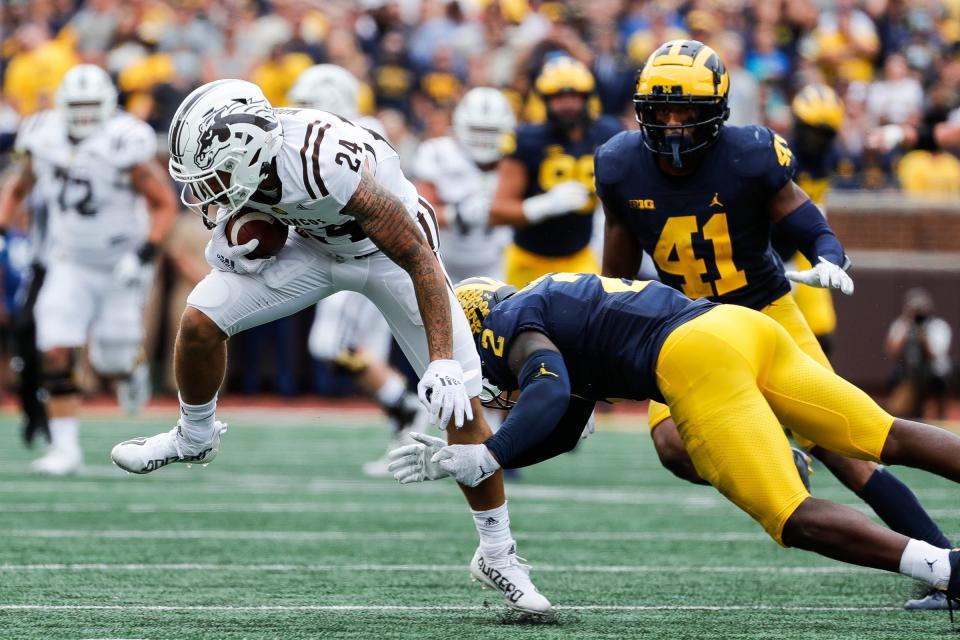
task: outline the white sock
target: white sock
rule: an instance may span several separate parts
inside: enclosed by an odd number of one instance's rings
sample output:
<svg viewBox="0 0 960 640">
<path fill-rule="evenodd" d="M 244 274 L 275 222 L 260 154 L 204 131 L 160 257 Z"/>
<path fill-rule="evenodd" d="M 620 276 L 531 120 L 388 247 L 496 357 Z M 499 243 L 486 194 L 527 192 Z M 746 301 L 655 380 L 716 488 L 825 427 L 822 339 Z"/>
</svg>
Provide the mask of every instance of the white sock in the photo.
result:
<svg viewBox="0 0 960 640">
<path fill-rule="evenodd" d="M 481 511 L 471 510 L 480 539 L 480 548 L 485 556 L 497 557 L 507 554 L 515 544 L 510 531 L 509 515 L 506 501 L 503 505 L 493 509 Z"/>
<path fill-rule="evenodd" d="M 79 425 L 77 417 L 59 417 L 57 418 L 51 418 L 49 422 L 49 427 L 51 439 L 51 446 L 56 449 L 71 451 L 79 450 Z"/>
<path fill-rule="evenodd" d="M 188 440 L 195 443 L 202 444 L 210 442 L 214 436 L 214 419 L 217 401 L 216 394 L 213 399 L 206 403 L 198 405 L 189 405 L 179 398 L 181 418 L 180 423 L 183 435 Z"/>
<path fill-rule="evenodd" d="M 394 375 L 390 375 L 380 388 L 375 391 L 375 398 L 383 407 L 394 407 L 399 403 L 406 390 L 406 385 L 404 381 L 400 376 Z"/>
<path fill-rule="evenodd" d="M 948 558 L 950 550 L 936 547 L 926 542 L 910 538 L 901 558 L 899 571 L 903 574 L 930 584 L 934 588 L 943 589 L 947 587 L 951 572 Z"/>
</svg>

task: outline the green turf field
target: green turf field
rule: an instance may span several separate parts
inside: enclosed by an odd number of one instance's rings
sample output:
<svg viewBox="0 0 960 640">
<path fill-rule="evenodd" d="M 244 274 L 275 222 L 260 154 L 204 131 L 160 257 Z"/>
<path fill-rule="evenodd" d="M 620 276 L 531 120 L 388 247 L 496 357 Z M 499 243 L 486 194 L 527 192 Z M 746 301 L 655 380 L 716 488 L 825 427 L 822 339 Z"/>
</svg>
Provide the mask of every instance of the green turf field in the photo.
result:
<svg viewBox="0 0 960 640">
<path fill-rule="evenodd" d="M 174 465 L 149 476 L 127 475 L 109 464 L 109 448 L 118 440 L 165 429 L 168 421 L 87 420 L 82 433 L 89 468 L 82 477 L 61 480 L 32 477 L 26 469 L 33 453 L 19 447 L 12 417 L 2 418 L 0 457 L 0 639 L 117 638 L 456 638 L 890 638 L 941 637 L 953 632 L 946 612 L 904 612 L 898 608 L 914 589 L 909 579 L 842 565 L 803 552 L 778 548 L 758 527 L 709 488 L 681 483 L 661 468 L 645 432 L 623 432 L 624 417 L 608 419 L 580 451 L 524 472 L 522 481 L 508 485 L 513 529 L 540 589 L 559 609 L 554 625 L 503 625 L 500 596 L 471 583 L 466 567 L 477 543 L 471 520 L 452 481 L 408 487 L 362 477 L 360 464 L 380 454 L 386 436 L 372 415 L 338 419 L 332 414 L 232 413 L 227 406 L 220 417 L 230 422 L 219 459 L 207 468 Z M 901 471 L 950 536 L 960 534 L 960 489 L 923 473 Z M 817 495 L 856 505 L 856 501 L 820 468 L 813 482 Z"/>
</svg>

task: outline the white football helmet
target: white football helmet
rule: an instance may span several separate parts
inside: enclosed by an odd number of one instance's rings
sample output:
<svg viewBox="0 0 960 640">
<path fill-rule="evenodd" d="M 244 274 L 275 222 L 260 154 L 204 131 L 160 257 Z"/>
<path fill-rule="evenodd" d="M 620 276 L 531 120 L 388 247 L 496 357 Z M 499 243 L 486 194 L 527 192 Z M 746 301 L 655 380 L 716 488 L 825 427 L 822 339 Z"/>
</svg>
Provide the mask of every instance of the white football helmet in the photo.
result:
<svg viewBox="0 0 960 640">
<path fill-rule="evenodd" d="M 94 64 L 81 64 L 73 67 L 66 73 L 57 90 L 55 98 L 56 107 L 64 116 L 68 134 L 72 139 L 81 140 L 102 129 L 116 110 L 117 102 L 117 91 L 106 71 Z"/>
<path fill-rule="evenodd" d="M 455 137 L 477 164 L 483 165 L 498 161 L 503 155 L 503 138 L 512 132 L 516 125 L 515 115 L 507 99 L 499 90 L 488 87 L 477 87 L 466 93 L 453 111 L 453 132 Z"/>
<path fill-rule="evenodd" d="M 181 201 L 210 224 L 226 219 L 241 208 L 249 199 L 269 172 L 271 162 L 279 152 L 282 144 L 282 128 L 270 104 L 258 86 L 242 80 L 226 79 L 208 83 L 195 90 L 182 102 L 172 120 L 168 138 L 170 175 L 184 186 L 181 193 Z M 211 203 L 219 206 L 214 220 L 207 215 Z"/>
<path fill-rule="evenodd" d="M 317 109 L 337 114 L 346 118 L 356 118 L 359 114 L 358 103 L 359 81 L 347 70 L 334 64 L 319 64 L 304 70 L 300 75 L 288 95 L 289 102 L 296 107 Z"/>
</svg>

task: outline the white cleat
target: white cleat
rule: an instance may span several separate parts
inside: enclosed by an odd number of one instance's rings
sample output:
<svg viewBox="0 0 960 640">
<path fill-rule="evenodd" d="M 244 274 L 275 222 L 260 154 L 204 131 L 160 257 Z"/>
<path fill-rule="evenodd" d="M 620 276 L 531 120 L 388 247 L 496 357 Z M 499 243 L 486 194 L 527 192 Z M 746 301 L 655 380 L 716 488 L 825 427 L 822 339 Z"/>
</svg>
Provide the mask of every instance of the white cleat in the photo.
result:
<svg viewBox="0 0 960 640">
<path fill-rule="evenodd" d="M 83 467 L 83 457 L 80 449 L 66 449 L 50 447 L 45 455 L 31 463 L 31 470 L 36 473 L 53 476 L 63 476 L 78 473 Z"/>
<path fill-rule="evenodd" d="M 205 465 L 215 458 L 219 450 L 221 434 L 225 432 L 227 424 L 215 420 L 213 439 L 206 444 L 198 445 L 187 440 L 183 437 L 179 422 L 172 430 L 149 437 L 136 438 L 119 443 L 111 450 L 111 458 L 116 465 L 130 473 L 146 474 L 172 463 L 196 463 Z"/>
<path fill-rule="evenodd" d="M 470 564 L 470 572 L 473 579 L 480 582 L 482 586 L 499 591 L 505 599 L 507 606 L 514 610 L 535 615 L 547 615 L 553 612 L 550 602 L 538 592 L 529 577 L 530 566 L 523 563 L 523 559 L 518 557 L 512 545 L 509 553 L 501 557 L 487 557 L 478 547 Z"/>
<path fill-rule="evenodd" d="M 137 415 L 149 401 L 152 394 L 149 365 L 145 362 L 140 362 L 133 370 L 128 378 L 117 383 L 116 392 L 119 405 L 127 415 L 132 416 Z"/>
</svg>

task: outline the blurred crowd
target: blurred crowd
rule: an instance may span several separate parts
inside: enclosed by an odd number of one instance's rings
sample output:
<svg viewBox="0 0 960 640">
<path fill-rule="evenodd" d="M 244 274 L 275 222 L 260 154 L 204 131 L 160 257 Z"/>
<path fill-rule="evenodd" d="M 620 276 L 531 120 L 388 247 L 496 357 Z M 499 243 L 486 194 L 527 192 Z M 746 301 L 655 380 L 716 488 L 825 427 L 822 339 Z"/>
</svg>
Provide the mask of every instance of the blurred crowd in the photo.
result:
<svg viewBox="0 0 960 640">
<path fill-rule="evenodd" d="M 361 81 L 360 111 L 379 117 L 402 159 L 409 162 L 419 141 L 448 133 L 453 106 L 473 86 L 496 86 L 508 96 L 522 122 L 542 120 L 545 109 L 530 88 L 545 61 L 558 54 L 575 57 L 592 69 L 601 110 L 635 127 L 632 100 L 635 71 L 660 42 L 688 36 L 708 43 L 720 53 L 731 75 L 731 124 L 762 123 L 789 137 L 792 129 L 791 99 L 804 86 L 815 81 L 831 85 L 844 100 L 845 118 L 838 134 L 832 187 L 842 189 L 898 189 L 921 194 L 960 195 L 960 162 L 952 153 L 940 151 L 882 151 L 867 145 L 868 133 L 886 124 L 918 125 L 960 119 L 960 0 L 571 0 L 563 3 L 534 0 L 5 0 L 0 5 L 0 150 L 11 140 L 22 117 L 50 106 L 63 73 L 79 62 L 93 62 L 108 70 L 119 88 L 121 107 L 152 124 L 164 148 L 172 114 L 186 94 L 202 83 L 225 77 L 246 78 L 260 85 L 274 106 L 283 106 L 298 74 L 315 63 L 328 62 L 347 68 Z M 311 387 L 328 391 L 340 389 L 302 350 L 310 319 L 305 313 L 276 325 L 243 333 L 231 345 L 238 355 L 231 369 L 231 387 L 247 391 L 271 390 L 291 395 Z M 208 270 L 201 252 L 206 239 L 193 216 L 183 216 L 169 244 L 149 333 L 155 354 L 168 353 L 186 293 Z M 0 152 L 0 169 L 9 160 Z"/>
<path fill-rule="evenodd" d="M 536 120 L 542 110 L 528 91 L 544 60 L 560 51 L 581 60 L 593 70 L 603 111 L 631 121 L 632 75 L 659 42 L 686 36 L 707 42 L 721 53 L 731 73 L 732 124 L 762 123 L 788 135 L 791 97 L 804 85 L 817 80 L 833 86 L 845 101 L 846 117 L 839 136 L 836 188 L 902 188 L 916 192 L 960 193 L 960 165 L 952 155 L 922 152 L 901 164 L 899 155 L 865 149 L 866 132 L 881 125 L 960 118 L 960 0 L 602 0 L 555 2 L 515 0 L 7 0 L 0 9 L 0 76 L 3 86 L 0 132 L 14 129 L 18 117 L 47 106 L 62 73 L 78 60 L 101 64 L 118 80 L 124 108 L 150 122 L 162 136 L 180 99 L 201 83 L 221 77 L 242 77 L 260 84 L 274 105 L 282 105 L 299 72 L 316 62 L 331 62 L 347 68 L 363 81 L 362 111 L 379 114 L 401 152 L 446 130 L 452 106 L 468 87 L 488 84 L 505 90 L 523 119 Z"/>
</svg>

